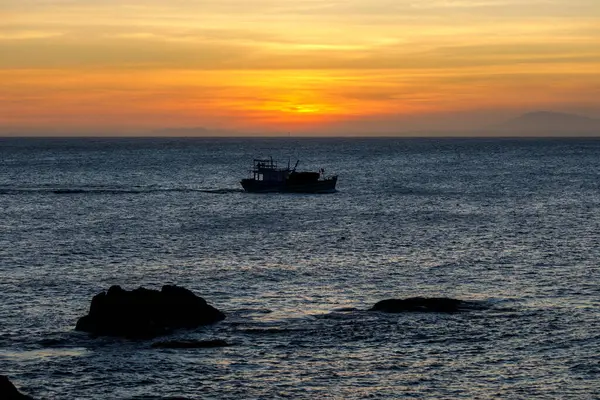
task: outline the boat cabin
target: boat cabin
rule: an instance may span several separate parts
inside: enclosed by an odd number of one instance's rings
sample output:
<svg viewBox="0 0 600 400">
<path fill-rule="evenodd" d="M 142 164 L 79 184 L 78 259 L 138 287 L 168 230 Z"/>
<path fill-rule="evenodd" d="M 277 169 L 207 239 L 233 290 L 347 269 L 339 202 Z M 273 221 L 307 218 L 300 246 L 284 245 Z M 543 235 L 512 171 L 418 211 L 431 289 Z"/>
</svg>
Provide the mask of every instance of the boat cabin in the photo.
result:
<svg viewBox="0 0 600 400">
<path fill-rule="evenodd" d="M 277 162 L 271 158 L 269 159 L 253 159 L 253 167 L 251 171 L 253 175 L 253 179 L 258 181 L 277 182 L 285 182 L 288 177 L 290 173 L 290 167 L 284 168 L 278 168 Z"/>
</svg>

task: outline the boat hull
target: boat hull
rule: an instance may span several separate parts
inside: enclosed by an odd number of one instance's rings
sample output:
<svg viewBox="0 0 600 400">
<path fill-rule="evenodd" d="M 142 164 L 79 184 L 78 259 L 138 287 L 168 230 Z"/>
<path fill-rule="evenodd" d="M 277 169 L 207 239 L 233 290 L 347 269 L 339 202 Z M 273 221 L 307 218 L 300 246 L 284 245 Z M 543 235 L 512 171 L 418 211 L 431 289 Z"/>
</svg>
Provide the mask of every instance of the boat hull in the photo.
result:
<svg viewBox="0 0 600 400">
<path fill-rule="evenodd" d="M 241 184 L 245 191 L 255 193 L 271 193 L 275 192 L 284 193 L 334 193 L 336 190 L 337 176 L 330 178 L 313 182 L 291 183 L 289 181 L 281 182 L 273 182 L 250 179 L 242 179 Z"/>
</svg>

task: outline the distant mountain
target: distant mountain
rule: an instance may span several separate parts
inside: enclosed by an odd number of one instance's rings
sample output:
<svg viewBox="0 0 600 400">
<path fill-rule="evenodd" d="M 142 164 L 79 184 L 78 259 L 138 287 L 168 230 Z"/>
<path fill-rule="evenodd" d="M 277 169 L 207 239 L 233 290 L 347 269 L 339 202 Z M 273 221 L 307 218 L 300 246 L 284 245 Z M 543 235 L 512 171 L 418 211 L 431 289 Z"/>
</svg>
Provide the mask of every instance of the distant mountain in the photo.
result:
<svg viewBox="0 0 600 400">
<path fill-rule="evenodd" d="M 190 128 L 170 128 L 158 129 L 153 131 L 148 134 L 151 136 L 182 137 L 208 137 L 233 136 L 243 136 L 239 132 L 228 130 L 216 129 L 212 129 L 201 127 L 192 127 Z"/>
<path fill-rule="evenodd" d="M 495 133 L 502 133 L 510 135 L 555 136 L 583 136 L 600 135 L 600 120 L 572 114 L 544 111 L 525 113 L 518 117 L 500 124 L 493 126 L 492 129 Z"/>
</svg>

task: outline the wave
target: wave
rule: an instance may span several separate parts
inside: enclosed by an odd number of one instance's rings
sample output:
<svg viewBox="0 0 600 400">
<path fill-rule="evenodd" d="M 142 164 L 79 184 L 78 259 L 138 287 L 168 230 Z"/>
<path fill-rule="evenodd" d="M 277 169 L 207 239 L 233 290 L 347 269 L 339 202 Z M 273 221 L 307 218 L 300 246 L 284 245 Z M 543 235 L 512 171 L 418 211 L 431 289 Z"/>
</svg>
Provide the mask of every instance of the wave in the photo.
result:
<svg viewBox="0 0 600 400">
<path fill-rule="evenodd" d="M 145 187 L 125 187 L 121 188 L 109 187 L 21 187 L 12 187 L 10 188 L 0 188 L 0 195 L 15 195 L 38 194 L 63 195 L 100 194 L 98 195 L 139 194 L 164 193 L 176 192 L 174 193 L 194 193 L 192 192 L 215 194 L 224 194 L 241 193 L 244 189 L 230 188 L 193 188 L 185 187 L 167 188 Z"/>
<path fill-rule="evenodd" d="M 240 193 L 244 192 L 244 190 L 243 189 L 231 188 L 225 188 L 221 189 L 196 189 L 192 191 L 196 191 L 206 193 L 219 194 Z"/>
</svg>

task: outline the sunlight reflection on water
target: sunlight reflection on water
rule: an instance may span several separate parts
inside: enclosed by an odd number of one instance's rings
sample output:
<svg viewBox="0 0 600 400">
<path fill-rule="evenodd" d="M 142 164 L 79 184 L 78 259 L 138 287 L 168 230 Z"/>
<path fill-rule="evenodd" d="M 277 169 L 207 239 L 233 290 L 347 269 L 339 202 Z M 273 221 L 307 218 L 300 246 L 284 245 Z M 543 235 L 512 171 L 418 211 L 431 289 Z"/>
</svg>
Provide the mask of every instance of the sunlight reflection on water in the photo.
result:
<svg viewBox="0 0 600 400">
<path fill-rule="evenodd" d="M 43 358 L 66 357 L 76 357 L 85 355 L 88 349 L 84 348 L 61 348 L 51 349 L 45 348 L 47 349 L 19 351 L 12 351 L 5 349 L 0 349 L 0 357 L 4 357 L 8 359 L 28 361 Z"/>
</svg>

